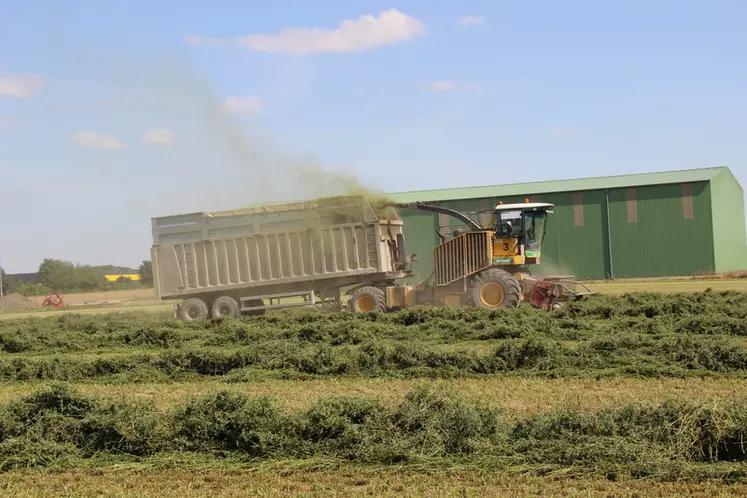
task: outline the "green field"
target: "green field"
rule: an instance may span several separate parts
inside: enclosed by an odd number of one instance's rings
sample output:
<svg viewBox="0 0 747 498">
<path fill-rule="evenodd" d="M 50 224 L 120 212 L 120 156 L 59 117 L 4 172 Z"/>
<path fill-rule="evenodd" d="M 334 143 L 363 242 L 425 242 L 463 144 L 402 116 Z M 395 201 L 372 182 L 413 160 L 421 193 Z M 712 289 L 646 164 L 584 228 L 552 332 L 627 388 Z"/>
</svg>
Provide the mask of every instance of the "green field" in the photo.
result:
<svg viewBox="0 0 747 498">
<path fill-rule="evenodd" d="M 385 315 L 283 311 L 257 317 L 184 325 L 164 310 L 92 314 L 56 313 L 7 318 L 0 323 L 0 487 L 4 494 L 124 494 L 161 496 L 254 494 L 264 496 L 315 494 L 338 496 L 362 495 L 555 496 L 638 495 L 738 496 L 747 490 L 747 293 L 708 290 L 677 293 L 600 293 L 550 313 L 529 308 L 495 311 L 415 308 Z"/>
<path fill-rule="evenodd" d="M 747 292 L 747 279 L 742 278 L 740 279 L 718 279 L 700 280 L 696 279 L 680 280 L 660 280 L 638 281 L 603 282 L 596 282 L 588 284 L 592 291 L 602 293 L 619 294 L 637 292 L 650 292 L 673 293 L 696 292 L 703 292 L 707 290 L 720 291 L 731 291 Z"/>
</svg>

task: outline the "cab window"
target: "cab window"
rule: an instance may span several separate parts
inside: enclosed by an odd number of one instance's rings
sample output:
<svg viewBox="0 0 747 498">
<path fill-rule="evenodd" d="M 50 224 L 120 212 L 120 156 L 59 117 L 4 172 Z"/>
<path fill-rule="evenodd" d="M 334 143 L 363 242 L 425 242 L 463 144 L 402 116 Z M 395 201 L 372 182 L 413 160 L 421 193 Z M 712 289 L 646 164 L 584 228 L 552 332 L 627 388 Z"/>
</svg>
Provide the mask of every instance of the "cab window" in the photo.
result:
<svg viewBox="0 0 747 498">
<path fill-rule="evenodd" d="M 526 239 L 525 243 L 528 249 L 533 250 L 538 250 L 542 242 L 543 237 L 545 233 L 545 229 L 546 213 L 542 211 L 537 211 L 533 212 L 528 212 L 524 213 L 524 217 L 525 235 Z"/>
<path fill-rule="evenodd" d="M 512 237 L 520 237 L 522 230 L 522 212 L 517 210 L 518 211 L 497 211 L 496 216 L 495 231 L 497 235 Z"/>
</svg>

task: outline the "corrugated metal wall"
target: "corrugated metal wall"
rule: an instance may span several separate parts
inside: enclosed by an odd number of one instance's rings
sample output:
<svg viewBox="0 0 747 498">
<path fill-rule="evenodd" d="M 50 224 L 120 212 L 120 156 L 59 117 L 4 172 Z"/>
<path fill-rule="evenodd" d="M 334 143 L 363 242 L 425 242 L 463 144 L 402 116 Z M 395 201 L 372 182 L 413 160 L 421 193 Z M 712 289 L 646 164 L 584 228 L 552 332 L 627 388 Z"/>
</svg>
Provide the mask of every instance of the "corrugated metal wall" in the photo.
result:
<svg viewBox="0 0 747 498">
<path fill-rule="evenodd" d="M 747 270 L 747 242 L 745 232 L 744 191 L 730 171 L 726 170 L 716 176 L 711 183 L 711 188 L 714 193 L 712 208 L 712 221 L 714 229 L 714 236 L 713 241 L 716 272 L 727 272 L 741 270 Z"/>
<path fill-rule="evenodd" d="M 714 262 L 712 228 L 710 210 L 710 189 L 707 181 L 693 184 L 677 184 L 609 190 L 613 270 L 615 278 L 626 278 L 672 276 L 687 276 L 714 271 Z"/>
<path fill-rule="evenodd" d="M 582 191 L 531 196 L 542 202 L 549 202 L 555 204 L 555 212 L 549 215 L 546 239 L 543 244 L 541 262 L 537 272 L 544 275 L 572 275 L 580 279 L 600 279 L 606 277 L 608 262 L 606 257 L 607 251 L 607 241 L 605 229 L 604 202 L 604 191 Z"/>
<path fill-rule="evenodd" d="M 680 184 L 604 190 L 593 190 L 499 198 L 471 199 L 441 202 L 444 206 L 467 212 L 473 212 L 503 203 L 523 202 L 526 197 L 533 202 L 547 202 L 555 204 L 555 213 L 551 214 L 538 273 L 546 275 L 573 275 L 580 279 L 623 278 L 690 275 L 714 271 L 713 233 L 710 212 L 710 189 L 707 182 Z M 447 216 L 409 211 L 402 213 L 405 224 L 405 235 L 409 253 L 417 252 L 420 263 L 414 267 L 427 279 L 433 270 L 433 250 L 438 240 L 434 229 L 438 226 L 445 235 L 457 228 L 463 228 L 456 219 Z M 609 231 L 607 223 L 608 213 L 610 221 Z M 609 197 L 609 214 L 606 209 Z"/>
</svg>

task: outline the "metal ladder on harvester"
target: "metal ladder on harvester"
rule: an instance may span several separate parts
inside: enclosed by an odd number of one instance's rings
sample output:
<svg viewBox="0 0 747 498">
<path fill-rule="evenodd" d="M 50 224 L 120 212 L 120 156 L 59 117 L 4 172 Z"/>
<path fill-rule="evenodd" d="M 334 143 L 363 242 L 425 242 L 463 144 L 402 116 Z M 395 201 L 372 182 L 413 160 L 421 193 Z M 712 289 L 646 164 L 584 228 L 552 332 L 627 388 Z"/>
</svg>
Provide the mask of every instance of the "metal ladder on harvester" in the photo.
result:
<svg viewBox="0 0 747 498">
<path fill-rule="evenodd" d="M 184 267 L 183 271 L 186 288 L 193 288 L 198 287 L 198 284 L 196 276 L 196 266 L 194 260 L 194 248 L 192 244 L 186 244 L 183 246 L 184 262 Z"/>
<path fill-rule="evenodd" d="M 372 225 L 368 225 L 365 227 L 366 249 L 367 260 L 361 263 L 364 268 L 370 268 L 378 266 L 378 242 L 376 234 L 376 227 Z"/>
</svg>

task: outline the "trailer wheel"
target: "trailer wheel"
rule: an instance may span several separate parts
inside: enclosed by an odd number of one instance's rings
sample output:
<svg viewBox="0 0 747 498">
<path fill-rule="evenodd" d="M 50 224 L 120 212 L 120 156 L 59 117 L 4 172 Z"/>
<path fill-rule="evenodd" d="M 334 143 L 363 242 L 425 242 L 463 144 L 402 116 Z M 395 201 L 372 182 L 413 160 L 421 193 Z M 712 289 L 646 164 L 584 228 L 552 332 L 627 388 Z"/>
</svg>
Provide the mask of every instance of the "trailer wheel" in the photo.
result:
<svg viewBox="0 0 747 498">
<path fill-rule="evenodd" d="M 354 293 L 350 301 L 350 307 L 353 312 L 358 313 L 381 312 L 386 312 L 386 298 L 384 293 L 382 290 L 375 287 L 363 287 Z"/>
<path fill-rule="evenodd" d="M 504 270 L 495 268 L 491 268 L 484 271 L 474 278 L 470 288 L 470 294 L 475 307 L 492 309 L 499 308 L 515 308 L 519 306 L 521 297 L 521 290 L 519 282 L 509 273 Z"/>
<path fill-rule="evenodd" d="M 209 314 L 208 307 L 204 300 L 197 298 L 188 298 L 183 302 L 178 311 L 179 317 L 183 322 L 203 321 L 207 319 Z"/>
<path fill-rule="evenodd" d="M 212 316 L 216 318 L 220 317 L 233 318 L 238 318 L 240 315 L 240 307 L 236 300 L 229 296 L 221 296 L 214 300 L 212 307 Z"/>
</svg>

